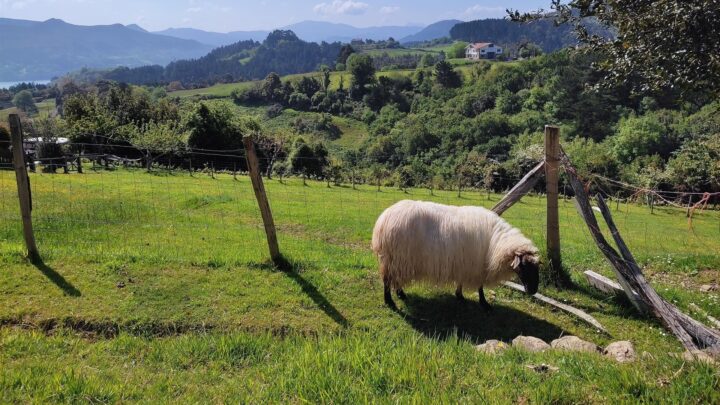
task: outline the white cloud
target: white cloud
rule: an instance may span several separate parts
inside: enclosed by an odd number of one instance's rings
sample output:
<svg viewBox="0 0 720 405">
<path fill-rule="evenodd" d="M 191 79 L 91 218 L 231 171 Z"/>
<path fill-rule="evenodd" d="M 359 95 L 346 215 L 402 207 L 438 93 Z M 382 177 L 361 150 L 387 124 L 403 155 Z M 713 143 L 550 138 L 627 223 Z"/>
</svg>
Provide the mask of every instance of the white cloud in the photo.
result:
<svg viewBox="0 0 720 405">
<path fill-rule="evenodd" d="M 485 6 L 478 4 L 473 6 L 466 9 L 463 15 L 467 17 L 499 17 L 504 16 L 505 11 L 505 7 L 495 6 Z"/>
<path fill-rule="evenodd" d="M 381 7 L 379 11 L 380 11 L 381 14 L 393 14 L 399 11 L 400 11 L 400 7 L 396 6 L 383 6 L 385 7 Z"/>
<path fill-rule="evenodd" d="M 314 12 L 323 15 L 357 15 L 364 14 L 369 6 L 367 3 L 352 1 L 354 0 L 335 0 L 331 3 L 321 3 L 314 6 Z"/>
</svg>

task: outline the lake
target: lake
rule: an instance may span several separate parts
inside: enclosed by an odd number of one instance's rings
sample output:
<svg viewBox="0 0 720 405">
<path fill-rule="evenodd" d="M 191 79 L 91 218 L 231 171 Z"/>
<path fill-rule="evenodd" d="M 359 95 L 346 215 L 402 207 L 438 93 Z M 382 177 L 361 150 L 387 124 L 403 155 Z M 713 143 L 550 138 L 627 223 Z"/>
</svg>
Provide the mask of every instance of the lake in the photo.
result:
<svg viewBox="0 0 720 405">
<path fill-rule="evenodd" d="M 20 81 L 4 82 L 0 82 L 0 89 L 8 89 L 8 88 L 21 83 L 25 82 L 25 83 L 29 82 L 37 84 L 48 84 L 52 81 L 48 80 L 27 80 L 25 81 Z"/>
</svg>

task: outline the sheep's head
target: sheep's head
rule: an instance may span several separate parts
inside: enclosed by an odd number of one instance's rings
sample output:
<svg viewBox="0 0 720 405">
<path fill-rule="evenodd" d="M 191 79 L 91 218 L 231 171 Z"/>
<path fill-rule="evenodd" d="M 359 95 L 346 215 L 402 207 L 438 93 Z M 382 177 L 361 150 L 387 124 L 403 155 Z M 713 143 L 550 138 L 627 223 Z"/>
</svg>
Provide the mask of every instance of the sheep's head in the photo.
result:
<svg viewBox="0 0 720 405">
<path fill-rule="evenodd" d="M 519 277 L 524 287 L 527 294 L 532 295 L 538 292 L 539 278 L 539 258 L 537 253 L 523 252 L 517 252 L 511 266 L 513 270 Z"/>
</svg>

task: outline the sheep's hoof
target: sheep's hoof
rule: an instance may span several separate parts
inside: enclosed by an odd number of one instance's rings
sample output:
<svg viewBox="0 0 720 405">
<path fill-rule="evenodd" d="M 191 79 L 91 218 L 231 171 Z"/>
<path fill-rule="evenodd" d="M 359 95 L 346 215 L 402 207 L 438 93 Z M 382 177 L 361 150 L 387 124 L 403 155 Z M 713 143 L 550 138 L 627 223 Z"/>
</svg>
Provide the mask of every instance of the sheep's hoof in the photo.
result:
<svg viewBox="0 0 720 405">
<path fill-rule="evenodd" d="M 398 289 L 396 292 L 397 295 L 399 299 L 404 301 L 407 299 L 407 295 L 405 293 L 402 289 Z"/>
<path fill-rule="evenodd" d="M 466 300 L 463 294 L 461 293 L 457 293 L 457 291 L 455 295 L 457 300 L 457 301 L 461 303 L 466 303 Z"/>
</svg>

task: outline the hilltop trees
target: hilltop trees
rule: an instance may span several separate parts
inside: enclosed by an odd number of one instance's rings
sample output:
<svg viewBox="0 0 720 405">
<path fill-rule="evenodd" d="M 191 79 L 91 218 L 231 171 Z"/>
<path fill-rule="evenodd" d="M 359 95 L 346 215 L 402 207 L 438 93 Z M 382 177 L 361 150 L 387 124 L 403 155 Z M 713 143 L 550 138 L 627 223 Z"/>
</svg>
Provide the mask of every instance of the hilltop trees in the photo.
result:
<svg viewBox="0 0 720 405">
<path fill-rule="evenodd" d="M 0 123 L 0 159 L 9 161 L 12 155 L 9 149 L 11 144 L 10 132 L 8 128 L 3 124 L 5 123 Z"/>
<path fill-rule="evenodd" d="M 457 41 L 453 43 L 453 45 L 449 48 L 448 53 L 448 57 L 451 58 L 464 58 L 465 56 L 466 48 L 468 44 L 467 42 L 463 41 Z"/>
<path fill-rule="evenodd" d="M 38 110 L 34 102 L 32 94 L 29 90 L 22 90 L 15 95 L 13 99 L 13 105 L 20 110 L 30 115 L 35 114 L 39 111 Z"/>
<path fill-rule="evenodd" d="M 185 125 L 189 132 L 187 144 L 190 148 L 212 150 L 222 150 L 243 149 L 242 135 L 260 131 L 259 123 L 251 119 L 241 119 L 234 114 L 227 104 L 218 104 L 210 105 L 206 103 L 198 103 L 192 113 L 187 117 Z"/>
<path fill-rule="evenodd" d="M 439 61 L 435 66 L 435 76 L 436 82 L 440 85 L 445 88 L 456 88 L 461 86 L 462 82 L 460 75 L 456 72 L 450 63 L 446 61 Z"/>
<path fill-rule="evenodd" d="M 253 41 L 242 41 L 215 49 L 203 57 L 192 60 L 181 60 L 170 63 L 166 67 L 158 66 L 146 66 L 135 68 L 120 67 L 109 72 L 101 74 L 102 78 L 136 84 L 154 84 L 178 82 L 182 85 L 207 85 L 253 79 L 260 79 L 267 76 L 271 71 L 282 75 L 314 71 L 321 65 L 335 66 L 337 60 L 343 46 L 339 43 L 318 43 L 301 41 L 292 31 L 278 30 L 269 34 L 266 40 L 261 43 Z M 346 48 L 345 53 L 351 51 Z"/>
<path fill-rule="evenodd" d="M 347 61 L 347 70 L 352 74 L 352 80 L 350 88 L 350 97 L 355 100 L 361 100 L 362 98 L 368 91 L 367 86 L 376 82 L 375 71 L 372 58 L 366 54 L 352 54 Z"/>
</svg>

